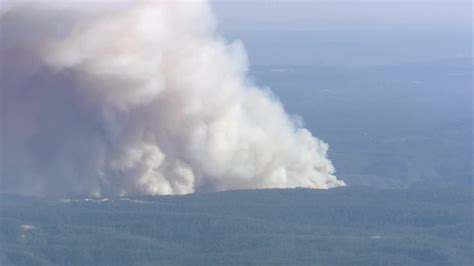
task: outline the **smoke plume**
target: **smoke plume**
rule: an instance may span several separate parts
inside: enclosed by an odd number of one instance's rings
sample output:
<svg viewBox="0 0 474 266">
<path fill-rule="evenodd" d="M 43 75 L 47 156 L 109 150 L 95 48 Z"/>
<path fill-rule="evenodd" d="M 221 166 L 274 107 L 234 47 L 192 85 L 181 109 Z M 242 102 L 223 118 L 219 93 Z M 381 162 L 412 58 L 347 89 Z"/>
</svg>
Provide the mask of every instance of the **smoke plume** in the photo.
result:
<svg viewBox="0 0 474 266">
<path fill-rule="evenodd" d="M 291 118 L 270 91 L 257 87 L 247 79 L 247 58 L 241 42 L 228 43 L 216 34 L 216 25 L 209 3 L 189 1 L 158 3 L 152 1 L 88 4 L 67 1 L 63 3 L 43 1 L 40 5 L 26 2 L 6 5 L 1 12 L 1 60 L 2 126 L 1 166 L 2 192 L 31 195 L 115 195 L 138 194 L 181 194 L 204 191 L 257 188 L 329 188 L 345 185 L 332 174 L 335 168 L 326 157 L 328 146 Z"/>
</svg>

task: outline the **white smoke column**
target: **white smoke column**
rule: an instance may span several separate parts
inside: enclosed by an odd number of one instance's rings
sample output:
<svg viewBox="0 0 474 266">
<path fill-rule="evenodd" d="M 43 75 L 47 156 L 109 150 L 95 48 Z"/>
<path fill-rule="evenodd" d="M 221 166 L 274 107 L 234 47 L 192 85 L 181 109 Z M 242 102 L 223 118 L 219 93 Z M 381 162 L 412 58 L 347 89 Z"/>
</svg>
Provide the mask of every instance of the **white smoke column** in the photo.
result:
<svg viewBox="0 0 474 266">
<path fill-rule="evenodd" d="M 7 67 L 3 69 L 2 92 L 6 106 L 3 110 L 5 133 L 2 149 L 4 169 L 2 175 L 4 191 L 16 193 L 52 195 L 72 194 L 111 195 L 142 194 L 181 194 L 203 191 L 256 188 L 329 188 L 345 185 L 333 175 L 334 167 L 326 157 L 328 146 L 292 120 L 272 94 L 253 85 L 246 79 L 247 61 L 245 52 L 240 42 L 229 44 L 216 35 L 214 22 L 209 3 L 188 1 L 159 3 L 149 2 L 123 3 L 107 11 L 75 6 L 69 9 L 51 8 L 15 8 L 5 13 L 2 22 L 4 26 L 3 36 L 28 35 L 15 37 L 13 43 L 2 42 L 2 51 Z"/>
</svg>

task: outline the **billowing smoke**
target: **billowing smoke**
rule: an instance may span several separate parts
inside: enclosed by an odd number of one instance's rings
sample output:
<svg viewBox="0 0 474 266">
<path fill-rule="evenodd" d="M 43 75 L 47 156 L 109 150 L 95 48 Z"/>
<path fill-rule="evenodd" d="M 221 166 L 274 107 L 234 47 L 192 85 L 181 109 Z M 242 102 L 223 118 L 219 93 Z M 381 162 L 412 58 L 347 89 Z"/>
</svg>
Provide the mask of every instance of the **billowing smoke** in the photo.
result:
<svg viewBox="0 0 474 266">
<path fill-rule="evenodd" d="M 328 145 L 313 136 L 288 114 L 270 91 L 257 87 L 246 78 L 247 58 L 241 42 L 228 43 L 216 34 L 216 25 L 208 2 L 148 2 L 85 4 L 66 1 L 62 4 L 54 1 L 39 4 L 26 3 L 10 5 L 2 10 L 1 24 L 2 156 L 2 192 L 32 195 L 114 195 L 137 194 L 181 194 L 203 191 L 256 188 L 329 188 L 345 185 L 333 175 L 334 167 L 326 157 Z"/>
</svg>

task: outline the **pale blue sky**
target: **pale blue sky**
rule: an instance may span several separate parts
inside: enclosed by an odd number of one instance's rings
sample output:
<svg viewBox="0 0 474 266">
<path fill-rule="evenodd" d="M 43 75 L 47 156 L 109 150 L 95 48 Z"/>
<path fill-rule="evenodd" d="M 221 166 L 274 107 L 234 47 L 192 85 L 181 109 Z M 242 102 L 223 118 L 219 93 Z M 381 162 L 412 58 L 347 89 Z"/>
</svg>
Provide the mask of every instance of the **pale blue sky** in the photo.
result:
<svg viewBox="0 0 474 266">
<path fill-rule="evenodd" d="M 228 39 L 241 39 L 246 47 L 253 64 L 338 65 L 358 66 L 396 64 L 410 62 L 438 60 L 471 56 L 472 40 L 471 1 L 461 0 L 377 0 L 346 0 L 280 1 L 220 1 L 213 2 L 218 22 L 219 31 Z"/>
<path fill-rule="evenodd" d="M 286 23 L 303 27 L 316 26 L 327 23 L 368 24 L 372 26 L 403 26 L 420 28 L 425 27 L 466 27 L 470 25 L 472 11 L 471 1 L 461 0 L 374 0 L 336 0 L 290 1 L 226 1 L 218 0 L 213 2 L 218 17 L 226 23 L 236 23 L 230 27 L 252 27 L 254 23 L 260 24 L 269 23 L 279 26 Z M 374 25 L 375 22 L 383 25 Z M 312 25 L 304 25 L 308 23 Z"/>
</svg>

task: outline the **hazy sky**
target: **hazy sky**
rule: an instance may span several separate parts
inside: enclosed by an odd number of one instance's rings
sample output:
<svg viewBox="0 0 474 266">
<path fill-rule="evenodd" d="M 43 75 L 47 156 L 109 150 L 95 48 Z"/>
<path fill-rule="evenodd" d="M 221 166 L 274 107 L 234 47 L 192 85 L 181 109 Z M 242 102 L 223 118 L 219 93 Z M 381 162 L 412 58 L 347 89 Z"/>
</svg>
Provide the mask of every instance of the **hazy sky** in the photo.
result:
<svg viewBox="0 0 474 266">
<path fill-rule="evenodd" d="M 319 26 L 329 23 L 333 25 L 344 24 L 353 25 L 362 25 L 374 27 L 405 26 L 413 28 L 436 27 L 468 27 L 471 20 L 471 1 L 461 0 L 427 0 L 423 1 L 395 0 L 380 0 L 376 1 L 358 0 L 315 0 L 311 1 L 214 1 L 214 8 L 221 22 L 227 26 L 236 28 L 243 27 L 254 27 L 255 23 L 260 24 L 270 23 L 278 27 L 288 25 L 306 27 Z"/>
<path fill-rule="evenodd" d="M 318 0 L 314 1 L 284 1 L 280 2 L 270 1 L 214 1 L 214 10 L 218 19 L 219 30 L 229 39 L 241 39 L 247 48 L 252 64 L 291 64 L 304 65 L 311 64 L 334 65 L 359 65 L 388 64 L 471 56 L 471 16 L 472 12 L 471 1 L 459 0 L 428 0 L 424 1 L 390 0 L 369 1 L 365 0 Z"/>
</svg>

